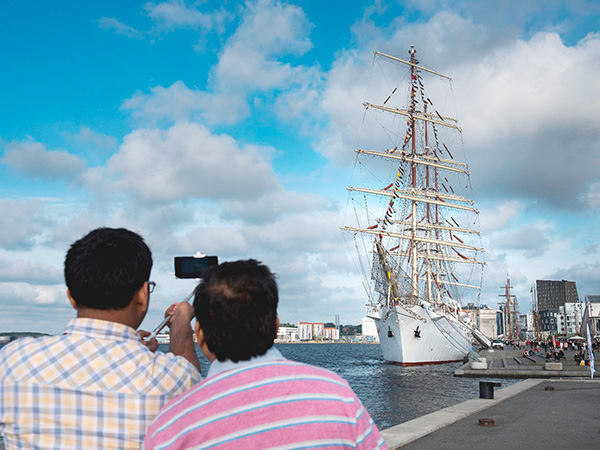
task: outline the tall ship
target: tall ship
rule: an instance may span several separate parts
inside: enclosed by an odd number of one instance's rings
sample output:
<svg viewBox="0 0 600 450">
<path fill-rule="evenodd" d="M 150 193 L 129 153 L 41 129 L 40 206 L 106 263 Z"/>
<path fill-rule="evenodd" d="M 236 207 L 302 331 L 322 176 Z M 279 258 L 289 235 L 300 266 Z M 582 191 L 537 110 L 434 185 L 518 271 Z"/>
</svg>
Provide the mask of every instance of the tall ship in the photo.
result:
<svg viewBox="0 0 600 450">
<path fill-rule="evenodd" d="M 352 247 L 368 298 L 367 316 L 375 320 L 382 352 L 386 361 L 407 365 L 436 364 L 463 360 L 472 350 L 475 340 L 488 348 L 491 344 L 490 340 L 480 332 L 463 309 L 463 302 L 478 304 L 485 263 L 480 256 L 484 253 L 479 230 L 478 212 L 472 199 L 469 166 L 458 158 L 460 152 L 464 153 L 461 129 L 456 120 L 443 114 L 432 99 L 437 95 L 442 97 L 443 106 L 452 106 L 452 80 L 445 75 L 423 67 L 416 58 L 416 50 L 411 46 L 408 61 L 374 51 L 373 69 L 383 74 L 373 90 L 376 102 L 366 102 L 360 139 L 369 140 L 369 148 L 356 149 L 354 186 L 348 187 L 351 225 L 341 227 L 352 239 Z M 397 76 L 397 80 L 386 73 L 388 65 Z M 426 80 L 432 84 L 431 90 L 425 88 Z"/>
</svg>

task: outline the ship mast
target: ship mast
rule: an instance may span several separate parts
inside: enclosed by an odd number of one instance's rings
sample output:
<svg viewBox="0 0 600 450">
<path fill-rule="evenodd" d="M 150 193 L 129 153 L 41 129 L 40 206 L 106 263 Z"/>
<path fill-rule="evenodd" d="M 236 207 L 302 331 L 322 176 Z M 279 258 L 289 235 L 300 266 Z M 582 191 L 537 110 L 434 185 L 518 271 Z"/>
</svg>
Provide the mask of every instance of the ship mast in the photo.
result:
<svg viewBox="0 0 600 450">
<path fill-rule="evenodd" d="M 426 260 L 426 274 L 427 298 L 431 303 L 433 300 L 433 287 L 431 260 L 429 257 L 431 254 L 431 243 L 426 243 L 426 253 L 428 256 Z M 427 122 L 425 122 L 425 128 L 424 132 L 425 140 L 425 154 L 427 158 L 429 155 L 429 150 L 428 131 Z M 426 176 L 426 187 L 429 188 L 430 184 L 430 166 L 425 166 Z M 427 204 L 426 206 L 427 224 L 431 223 L 431 204 Z M 427 228 L 426 233 L 426 238 L 431 238 L 431 228 Z M 435 181 L 434 190 L 437 191 L 437 171 L 434 171 L 435 175 Z M 427 104 L 425 104 L 424 113 L 427 113 Z M 438 223 L 437 218 L 437 206 L 436 209 L 436 224 Z M 439 300 L 439 292 L 438 297 L 436 300 Z M 439 261 L 435 262 L 439 265 Z M 435 272 L 439 273 L 439 269 Z"/>
<path fill-rule="evenodd" d="M 409 117 L 409 124 L 412 129 L 411 144 L 413 157 L 417 157 L 416 146 L 416 131 L 414 115 L 416 101 L 415 103 L 416 89 L 415 84 L 416 76 L 415 69 L 416 59 L 415 57 L 416 51 L 412 45 L 409 51 L 411 59 L 411 109 Z M 411 270 L 412 292 L 413 299 L 418 299 L 418 269 L 417 248 L 416 243 L 413 238 L 411 241 L 412 256 L 411 254 L 412 264 Z M 412 227 L 411 231 L 414 238 L 417 228 L 417 201 L 412 199 Z M 411 164 L 411 182 L 412 186 L 416 191 L 417 183 L 417 166 L 414 160 Z"/>
<path fill-rule="evenodd" d="M 518 327 L 518 304 L 516 296 L 511 293 L 510 279 L 507 278 L 506 284 L 502 287 L 505 291 L 505 293 L 498 296 L 505 298 L 504 305 L 505 309 L 504 310 L 505 316 L 504 320 L 505 326 L 505 335 L 508 334 L 508 339 L 511 341 L 515 340 L 519 338 Z"/>
<path fill-rule="evenodd" d="M 449 184 L 448 177 L 453 176 L 456 181 L 470 174 L 467 164 L 455 160 L 450 151 L 439 139 L 440 128 L 462 132 L 455 119 L 441 115 L 425 94 L 420 72 L 424 71 L 449 80 L 446 76 L 420 66 L 416 58 L 416 50 L 411 46 L 409 62 L 376 51 L 375 54 L 409 66 L 410 82 L 406 109 L 385 105 L 397 89 L 380 105 L 364 102 L 365 108 L 406 117 L 406 131 L 403 139 L 391 150 L 356 149 L 357 155 L 396 161 L 399 167 L 395 182 L 386 187 L 348 187 L 349 191 L 363 194 L 367 196 L 387 197 L 388 207 L 385 217 L 376 218 L 374 223 L 367 218 L 368 226 L 358 227 L 342 226 L 342 230 L 375 237 L 374 261 L 382 270 L 382 276 L 373 280 L 389 279 L 390 268 L 394 270 L 397 278 L 405 282 L 388 287 L 388 294 L 378 288 L 381 295 L 392 295 L 394 299 L 406 304 L 417 304 L 421 299 L 433 304 L 442 302 L 442 297 L 451 296 L 449 288 L 481 289 L 467 278 L 460 280 L 456 277 L 451 265 L 457 264 L 486 265 L 477 259 L 477 254 L 486 250 L 467 241 L 465 237 L 479 236 L 479 232 L 460 225 L 451 214 L 467 217 L 480 212 L 473 206 L 473 201 L 456 193 Z M 400 205 L 403 209 L 396 211 Z"/>
<path fill-rule="evenodd" d="M 532 286 L 531 290 L 532 298 L 532 311 L 534 327 L 534 332 L 535 340 L 538 341 L 540 340 L 540 335 L 539 316 L 538 311 L 537 298 L 535 292 L 535 286 Z"/>
</svg>

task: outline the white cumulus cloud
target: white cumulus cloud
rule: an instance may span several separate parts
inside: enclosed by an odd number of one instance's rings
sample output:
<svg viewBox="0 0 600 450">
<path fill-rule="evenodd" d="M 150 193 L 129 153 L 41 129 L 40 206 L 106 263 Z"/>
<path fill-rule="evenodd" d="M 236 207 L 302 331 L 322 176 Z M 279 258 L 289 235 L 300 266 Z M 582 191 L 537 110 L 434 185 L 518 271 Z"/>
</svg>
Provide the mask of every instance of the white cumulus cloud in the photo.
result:
<svg viewBox="0 0 600 450">
<path fill-rule="evenodd" d="M 8 145 L 6 150 L 2 159 L 3 163 L 10 167 L 18 170 L 31 177 L 42 177 L 54 179 L 67 178 L 72 178 L 82 173 L 86 166 L 85 161 L 73 154 L 66 151 L 58 150 L 48 150 L 45 144 L 31 140 L 21 142 L 13 142 Z"/>
<path fill-rule="evenodd" d="M 39 238 L 44 229 L 49 223 L 44 214 L 42 201 L 28 200 L 21 201 L 4 199 L 0 199 L 0 228 L 0 247 L 8 250 L 27 249 L 31 248 Z"/>
<path fill-rule="evenodd" d="M 191 123 L 184 123 L 175 125 L 164 131 L 157 129 L 140 129 L 126 136 L 120 150 L 109 162 L 108 167 L 119 179 L 114 186 L 119 189 L 125 189 L 142 199 L 150 201 L 169 201 L 194 197 L 199 198 L 225 199 L 229 198 L 244 199 L 252 198 L 277 187 L 277 181 L 270 163 L 272 149 L 251 145 L 240 147 L 231 136 L 213 134 L 203 125 Z"/>
<path fill-rule="evenodd" d="M 248 103 L 249 95 L 280 90 L 286 92 L 291 85 L 306 86 L 313 82 L 314 76 L 312 69 L 282 61 L 288 56 L 301 56 L 313 46 L 308 36 L 311 25 L 302 9 L 296 6 L 270 0 L 259 0 L 255 2 L 247 2 L 241 12 L 240 25 L 228 39 L 218 57 L 218 63 L 210 70 L 208 90 L 190 88 L 181 81 L 174 82 L 169 87 L 157 86 L 151 88 L 149 93 L 138 92 L 121 106 L 140 121 L 149 120 L 155 122 L 162 120 L 173 121 L 202 118 L 206 122 L 231 124 L 246 118 L 250 111 Z M 161 5 L 173 15 L 184 6 L 180 1 Z M 170 25 L 181 24 L 183 14 L 177 13 L 178 20 L 172 19 Z M 189 20 L 198 20 L 193 13 Z"/>
<path fill-rule="evenodd" d="M 0 279 L 4 282 L 24 282 L 39 285 L 62 283 L 62 271 L 52 266 L 47 264 L 16 259 L 4 258 L 0 257 Z"/>
<path fill-rule="evenodd" d="M 34 305 L 48 305 L 64 303 L 68 302 L 65 294 L 66 290 L 65 286 L 53 285 L 34 285 L 23 283 L 2 283 L 0 286 L 0 297 L 4 299 L 11 299 L 11 303 Z"/>
<path fill-rule="evenodd" d="M 207 12 L 200 11 L 196 5 L 186 5 L 185 1 L 177 0 L 171 0 L 166 2 L 156 3 L 147 3 L 144 7 L 149 17 L 160 27 L 170 30 L 181 28 L 201 29 L 208 30 L 221 26 L 228 14 L 224 9 L 214 10 Z"/>
</svg>

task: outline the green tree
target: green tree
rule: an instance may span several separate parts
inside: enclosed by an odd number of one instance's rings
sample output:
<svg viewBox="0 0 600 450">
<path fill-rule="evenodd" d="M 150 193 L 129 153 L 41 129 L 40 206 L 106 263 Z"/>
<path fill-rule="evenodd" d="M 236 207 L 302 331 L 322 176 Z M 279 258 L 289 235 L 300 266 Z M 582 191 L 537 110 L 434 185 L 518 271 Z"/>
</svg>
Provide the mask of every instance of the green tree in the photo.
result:
<svg viewBox="0 0 600 450">
<path fill-rule="evenodd" d="M 351 336 L 360 335 L 362 331 L 362 325 L 340 325 L 340 335 L 343 336 Z"/>
</svg>

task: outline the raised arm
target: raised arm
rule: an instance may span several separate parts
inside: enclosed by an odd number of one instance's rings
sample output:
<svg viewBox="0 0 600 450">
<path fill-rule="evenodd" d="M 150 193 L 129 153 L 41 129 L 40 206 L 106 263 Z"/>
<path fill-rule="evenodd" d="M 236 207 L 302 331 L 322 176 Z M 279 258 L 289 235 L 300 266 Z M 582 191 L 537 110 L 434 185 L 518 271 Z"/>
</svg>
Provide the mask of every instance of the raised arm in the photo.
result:
<svg viewBox="0 0 600 450">
<path fill-rule="evenodd" d="M 194 311 L 192 306 L 187 302 L 183 302 L 177 304 L 171 305 L 164 315 L 171 315 L 170 325 L 170 338 L 169 351 L 178 356 L 182 356 L 195 366 L 200 373 L 200 366 L 196 351 L 195 345 L 193 341 L 193 330 L 190 322 L 194 316 Z"/>
</svg>

